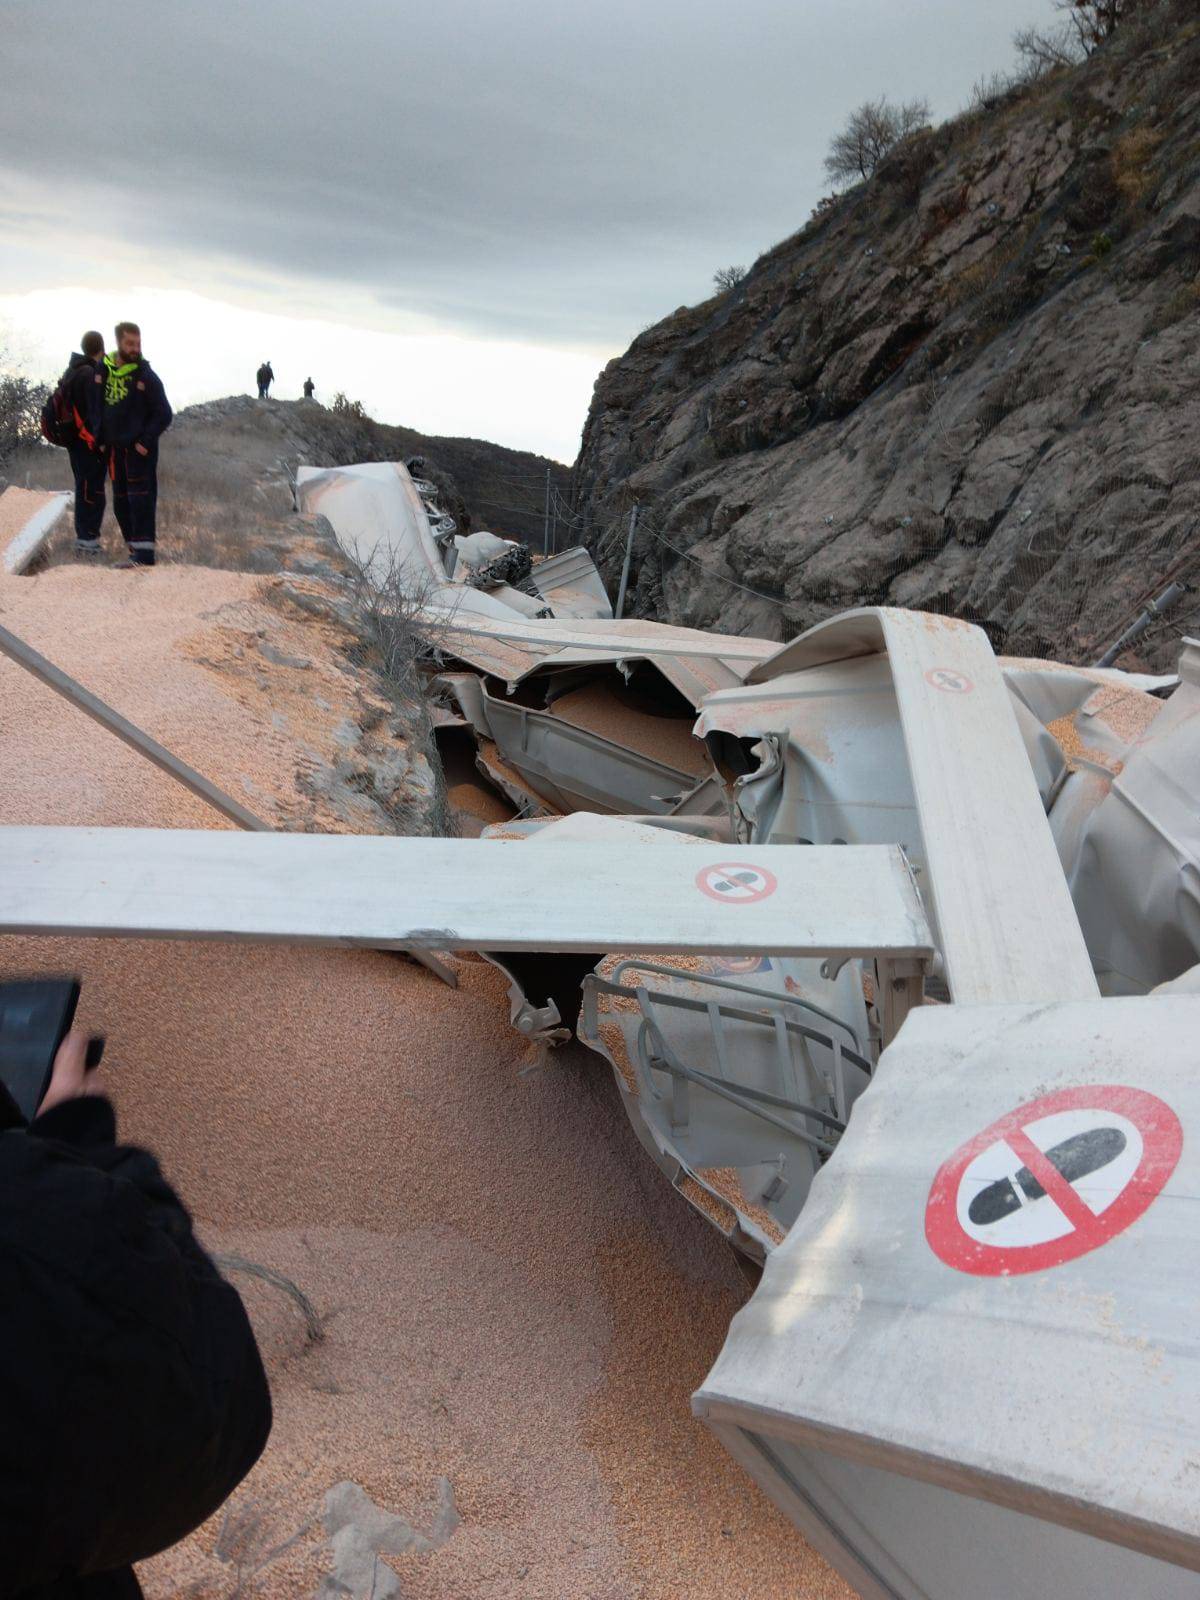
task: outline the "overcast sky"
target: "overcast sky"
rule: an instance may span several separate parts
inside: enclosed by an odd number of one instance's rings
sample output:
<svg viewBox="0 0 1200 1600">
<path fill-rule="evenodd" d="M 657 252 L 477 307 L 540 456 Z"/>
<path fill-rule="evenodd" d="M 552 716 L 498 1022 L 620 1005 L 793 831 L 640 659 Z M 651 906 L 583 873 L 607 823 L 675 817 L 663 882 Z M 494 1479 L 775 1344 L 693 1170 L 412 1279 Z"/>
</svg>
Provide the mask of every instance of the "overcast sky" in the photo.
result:
<svg viewBox="0 0 1200 1600">
<path fill-rule="evenodd" d="M 961 107 L 976 76 L 1010 63 L 1013 28 L 1050 13 L 1043 0 L 470 0 L 413 5 L 401 0 L 0 0 L 0 316 L 31 363 L 57 365 L 83 320 L 105 325 L 114 307 L 142 322 L 145 346 L 179 402 L 247 388 L 259 359 L 271 357 L 284 395 L 294 395 L 310 369 L 324 397 L 343 387 L 382 417 L 431 431 L 474 433 L 571 459 L 597 370 L 647 323 L 709 294 L 715 268 L 752 259 L 801 225 L 824 188 L 821 156 L 848 109 L 869 96 L 928 97 L 939 119 Z"/>
</svg>

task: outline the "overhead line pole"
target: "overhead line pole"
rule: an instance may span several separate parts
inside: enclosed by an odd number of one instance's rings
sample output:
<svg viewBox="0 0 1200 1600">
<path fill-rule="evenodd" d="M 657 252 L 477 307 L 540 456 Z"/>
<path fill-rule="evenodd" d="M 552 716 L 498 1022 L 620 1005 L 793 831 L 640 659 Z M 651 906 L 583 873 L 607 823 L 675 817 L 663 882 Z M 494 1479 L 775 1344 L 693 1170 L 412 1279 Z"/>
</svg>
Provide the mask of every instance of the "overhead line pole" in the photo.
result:
<svg viewBox="0 0 1200 1600">
<path fill-rule="evenodd" d="M 614 613 L 615 619 L 622 619 L 631 560 L 631 556 L 638 516 L 639 507 L 636 503 L 631 510 L 623 565 L 620 579 L 618 596 Z"/>
</svg>

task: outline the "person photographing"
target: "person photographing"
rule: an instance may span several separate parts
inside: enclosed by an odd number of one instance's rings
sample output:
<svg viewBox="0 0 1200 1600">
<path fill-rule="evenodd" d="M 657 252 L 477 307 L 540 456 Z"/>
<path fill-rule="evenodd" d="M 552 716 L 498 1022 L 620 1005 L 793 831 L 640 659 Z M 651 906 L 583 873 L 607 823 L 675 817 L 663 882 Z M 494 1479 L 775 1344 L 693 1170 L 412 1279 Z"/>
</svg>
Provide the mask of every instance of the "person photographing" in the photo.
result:
<svg viewBox="0 0 1200 1600">
<path fill-rule="evenodd" d="M 161 380 L 142 355 L 140 329 L 132 322 L 120 322 L 115 329 L 117 349 L 104 357 L 105 389 L 100 441 L 108 454 L 109 473 L 112 484 L 114 513 L 127 547 L 130 566 L 147 567 L 155 564 L 158 442 L 174 417 Z"/>
<path fill-rule="evenodd" d="M 195 1238 L 190 1217 L 150 1152 L 117 1142 L 115 1113 L 96 1080 L 101 1042 L 72 1030 L 54 1055 L 52 1076 L 28 1125 L 10 1091 L 0 1084 L 0 1351 L 0 1596 L 5 1600 L 135 1600 L 141 1593 L 132 1565 L 171 1546 L 212 1514 L 248 1472 L 265 1447 L 272 1421 L 267 1381 L 244 1307 Z"/>
</svg>

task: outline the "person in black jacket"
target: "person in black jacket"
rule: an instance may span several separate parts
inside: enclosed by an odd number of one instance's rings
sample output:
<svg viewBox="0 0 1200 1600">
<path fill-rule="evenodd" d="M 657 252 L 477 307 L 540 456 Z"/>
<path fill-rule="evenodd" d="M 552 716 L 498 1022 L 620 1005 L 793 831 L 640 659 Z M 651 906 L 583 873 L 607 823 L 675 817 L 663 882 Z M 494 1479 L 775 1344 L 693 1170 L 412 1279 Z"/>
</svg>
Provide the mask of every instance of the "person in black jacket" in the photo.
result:
<svg viewBox="0 0 1200 1600">
<path fill-rule="evenodd" d="M 270 362 L 268 361 L 262 364 L 255 375 L 258 386 L 258 398 L 265 399 L 269 397 L 269 388 L 274 379 L 274 374 Z"/>
<path fill-rule="evenodd" d="M 105 508 L 106 457 L 100 442 L 104 405 L 104 340 L 100 332 L 90 331 L 81 336 L 81 351 L 72 354 L 62 380 L 67 387 L 77 438 L 67 446 L 74 479 L 74 520 L 77 555 L 83 557 L 98 555 L 100 550 L 100 534 Z"/>
<path fill-rule="evenodd" d="M 104 358 L 106 382 L 101 441 L 108 451 L 109 471 L 113 486 L 113 508 L 129 554 L 129 565 L 143 567 L 155 564 L 158 440 L 174 417 L 161 381 L 141 355 L 141 337 L 138 325 L 124 321 L 116 326 L 117 350 Z"/>
<path fill-rule="evenodd" d="M 87 1069 L 87 1036 L 73 1031 L 59 1050 L 49 1088 L 28 1129 L 0 1085 L 0 1307 L 0 1597 L 7 1600 L 134 1600 L 142 1594 L 131 1565 L 171 1546 L 212 1514 L 245 1476 L 264 1449 L 272 1423 L 269 1390 L 245 1308 L 195 1239 L 190 1218 L 149 1152 L 117 1143 L 114 1111 Z"/>
</svg>

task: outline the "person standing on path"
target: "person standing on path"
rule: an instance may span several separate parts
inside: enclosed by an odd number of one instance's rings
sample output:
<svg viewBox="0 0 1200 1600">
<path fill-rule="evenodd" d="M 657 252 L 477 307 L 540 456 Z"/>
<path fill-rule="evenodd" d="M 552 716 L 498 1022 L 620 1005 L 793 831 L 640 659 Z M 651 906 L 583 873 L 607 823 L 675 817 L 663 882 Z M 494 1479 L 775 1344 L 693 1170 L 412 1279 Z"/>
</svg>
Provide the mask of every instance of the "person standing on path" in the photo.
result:
<svg viewBox="0 0 1200 1600">
<path fill-rule="evenodd" d="M 315 389 L 314 383 L 310 375 L 305 381 L 303 387 L 304 397 L 312 400 Z"/>
<path fill-rule="evenodd" d="M 82 336 L 80 351 L 72 354 L 62 380 L 67 392 L 77 436 L 67 447 L 74 480 L 74 521 L 77 557 L 99 556 L 101 527 L 105 508 L 106 457 L 100 441 L 104 407 L 105 377 L 103 335 L 90 330 Z"/>
<path fill-rule="evenodd" d="M 258 387 L 258 399 L 265 399 L 269 398 L 269 388 L 274 379 L 274 374 L 270 362 L 268 361 L 262 364 L 258 370 L 256 376 Z"/>
<path fill-rule="evenodd" d="M 106 378 L 101 441 L 109 456 L 109 471 L 113 487 L 113 509 L 129 553 L 129 565 L 141 568 L 155 564 L 158 439 L 171 424 L 173 414 L 161 381 L 142 356 L 140 328 L 132 322 L 121 322 L 116 327 L 117 350 L 103 358 Z"/>
</svg>

